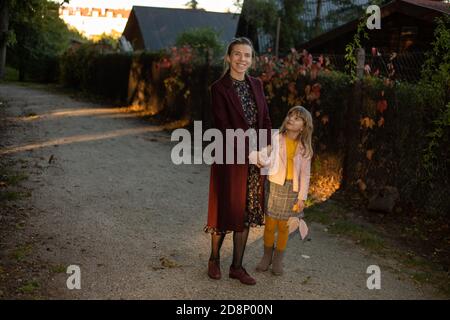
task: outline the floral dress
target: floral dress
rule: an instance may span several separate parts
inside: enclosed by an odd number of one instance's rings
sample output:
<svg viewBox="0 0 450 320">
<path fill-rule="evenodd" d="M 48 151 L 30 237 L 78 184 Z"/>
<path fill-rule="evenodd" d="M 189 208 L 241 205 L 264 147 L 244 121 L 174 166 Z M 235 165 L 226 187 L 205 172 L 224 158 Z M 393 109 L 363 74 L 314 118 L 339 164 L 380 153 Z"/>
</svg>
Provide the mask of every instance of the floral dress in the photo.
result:
<svg viewBox="0 0 450 320">
<path fill-rule="evenodd" d="M 262 192 L 260 178 L 260 170 L 255 164 L 249 164 L 247 183 L 247 201 L 246 205 L 247 217 L 247 221 L 245 221 L 245 226 L 260 226 L 264 224 L 264 213 L 262 209 L 262 205 L 260 200 L 260 196 Z M 250 128 L 257 129 L 258 112 L 254 97 L 249 83 L 245 80 L 240 81 L 232 78 L 233 86 L 236 91 L 242 105 L 245 117 L 250 127 Z"/>
</svg>

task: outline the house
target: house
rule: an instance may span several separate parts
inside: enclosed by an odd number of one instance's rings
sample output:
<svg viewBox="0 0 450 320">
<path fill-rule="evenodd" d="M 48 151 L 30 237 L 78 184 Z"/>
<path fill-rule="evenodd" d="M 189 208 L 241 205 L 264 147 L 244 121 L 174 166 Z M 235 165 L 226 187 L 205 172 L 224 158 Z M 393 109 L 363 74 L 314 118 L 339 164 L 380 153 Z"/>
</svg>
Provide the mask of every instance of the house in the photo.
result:
<svg viewBox="0 0 450 320">
<path fill-rule="evenodd" d="M 446 14 L 450 14 L 450 3 L 442 1 L 422 0 L 394 0 L 381 7 L 381 29 L 368 30 L 369 40 L 365 42 L 366 51 L 374 47 L 380 52 L 385 53 L 394 53 L 421 52 L 426 51 L 430 48 L 430 44 L 434 38 L 434 30 L 436 25 L 435 18 Z M 301 49 L 305 49 L 314 54 L 344 54 L 346 45 L 351 42 L 353 37 L 356 32 L 359 21 L 356 19 L 337 28 L 323 34 L 301 45 Z"/>
<path fill-rule="evenodd" d="M 218 34 L 223 43 L 227 43 L 235 36 L 236 32 L 239 15 L 238 14 L 210 12 L 200 9 L 184 9 L 164 8 L 137 6 L 133 6 L 128 20 L 122 35 L 130 43 L 134 50 L 142 50 L 157 51 L 174 45 L 179 34 L 187 30 L 195 28 L 212 27 Z"/>
<path fill-rule="evenodd" d="M 129 15 L 130 9 L 108 8 L 107 2 L 103 8 L 96 8 L 92 6 L 88 7 L 77 7 L 64 3 L 59 9 L 59 17 L 72 27 L 76 29 L 87 37 L 92 39 L 96 36 L 99 36 L 106 33 L 107 34 L 122 33 Z"/>
</svg>

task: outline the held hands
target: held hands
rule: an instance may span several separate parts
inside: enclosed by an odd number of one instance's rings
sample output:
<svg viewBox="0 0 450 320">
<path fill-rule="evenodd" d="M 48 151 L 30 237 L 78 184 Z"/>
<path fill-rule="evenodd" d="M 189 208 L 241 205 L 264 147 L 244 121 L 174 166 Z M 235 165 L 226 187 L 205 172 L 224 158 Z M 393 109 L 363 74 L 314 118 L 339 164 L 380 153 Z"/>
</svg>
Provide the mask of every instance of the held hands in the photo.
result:
<svg viewBox="0 0 450 320">
<path fill-rule="evenodd" d="M 272 151 L 272 147 L 273 146 L 269 145 L 267 147 L 267 158 L 265 156 L 262 156 L 261 152 L 257 152 L 257 164 L 255 164 L 259 167 L 257 168 L 261 168 L 267 165 L 267 159 L 268 157 L 269 159 Z"/>
<path fill-rule="evenodd" d="M 305 206 L 305 201 L 303 200 L 297 199 L 297 200 L 294 204 L 292 210 L 295 212 L 300 212 L 304 210 Z"/>
</svg>

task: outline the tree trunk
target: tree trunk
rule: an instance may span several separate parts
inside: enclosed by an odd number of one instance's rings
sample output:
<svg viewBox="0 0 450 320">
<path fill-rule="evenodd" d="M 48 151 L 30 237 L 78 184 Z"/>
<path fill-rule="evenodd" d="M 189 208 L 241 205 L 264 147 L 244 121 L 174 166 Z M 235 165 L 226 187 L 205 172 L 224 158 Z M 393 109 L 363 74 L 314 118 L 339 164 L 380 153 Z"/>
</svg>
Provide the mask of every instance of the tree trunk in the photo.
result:
<svg viewBox="0 0 450 320">
<path fill-rule="evenodd" d="M 0 0 L 0 80 L 3 80 L 5 75 L 6 52 L 7 39 L 9 19 L 8 8 L 8 1 L 10 0 Z"/>
<path fill-rule="evenodd" d="M 322 0 L 317 0 L 316 14 L 315 21 L 315 25 L 314 36 L 318 36 L 318 35 L 320 32 L 320 20 L 322 4 Z"/>
</svg>

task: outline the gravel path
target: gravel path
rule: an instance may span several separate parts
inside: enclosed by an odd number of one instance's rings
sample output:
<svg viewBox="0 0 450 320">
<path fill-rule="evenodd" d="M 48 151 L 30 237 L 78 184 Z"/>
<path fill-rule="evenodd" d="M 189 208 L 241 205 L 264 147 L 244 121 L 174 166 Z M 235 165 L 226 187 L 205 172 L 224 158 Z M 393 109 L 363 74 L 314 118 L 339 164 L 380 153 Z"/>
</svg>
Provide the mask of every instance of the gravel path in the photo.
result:
<svg viewBox="0 0 450 320">
<path fill-rule="evenodd" d="M 8 135 L 7 147 L 0 152 L 34 165 L 28 172 L 27 186 L 33 189 L 32 195 L 28 200 L 35 209 L 24 232 L 35 239 L 32 255 L 54 266 L 78 265 L 81 269 L 81 290 L 68 290 L 66 286 L 67 274 L 63 272 L 54 274 L 45 286 L 50 299 L 310 299 L 430 299 L 438 297 L 433 288 L 422 288 L 387 266 L 393 263 L 369 253 L 349 242 L 327 234 L 321 225 L 311 224 L 311 240 L 302 244 L 297 237 L 289 240 L 285 262 L 286 275 L 274 278 L 270 273 L 260 274 L 253 271 L 262 252 L 262 229 L 252 229 L 243 263 L 247 269 L 257 280 L 257 286 L 247 287 L 227 277 L 227 270 L 231 261 L 232 243 L 231 235 L 227 236 L 222 250 L 222 270 L 224 277 L 219 281 L 210 280 L 205 273 L 210 246 L 210 237 L 201 231 L 206 219 L 209 176 L 209 165 L 173 165 L 170 159 L 171 148 L 177 143 L 170 141 L 170 134 L 155 125 L 150 125 L 134 115 L 115 108 L 78 101 L 60 94 L 8 84 L 0 84 L 0 98 L 8 104 L 7 113 L 15 125 Z M 381 290 L 368 290 L 366 286 L 366 268 L 373 264 L 381 266 Z"/>
</svg>

